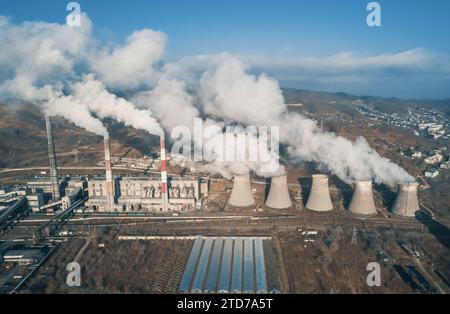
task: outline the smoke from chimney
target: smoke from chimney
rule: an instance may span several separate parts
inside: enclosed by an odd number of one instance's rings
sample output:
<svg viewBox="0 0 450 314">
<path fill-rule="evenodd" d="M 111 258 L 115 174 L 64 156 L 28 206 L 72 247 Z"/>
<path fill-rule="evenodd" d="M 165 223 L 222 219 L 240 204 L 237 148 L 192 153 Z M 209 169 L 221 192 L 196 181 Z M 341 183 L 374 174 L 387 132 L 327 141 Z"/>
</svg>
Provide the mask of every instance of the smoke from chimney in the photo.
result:
<svg viewBox="0 0 450 314">
<path fill-rule="evenodd" d="M 99 120 L 108 117 L 138 129 L 160 136 L 162 131 L 159 121 L 168 132 L 176 125 L 186 125 L 191 129 L 192 118 L 198 115 L 205 119 L 212 118 L 216 121 L 238 123 L 244 126 L 251 125 L 280 126 L 280 140 L 286 145 L 290 161 L 314 161 L 348 183 L 363 179 L 372 179 L 377 183 L 385 183 L 391 186 L 415 180 L 405 170 L 379 155 L 362 137 L 352 142 L 333 133 L 322 132 L 315 122 L 301 115 L 289 112 L 278 82 L 264 74 L 252 75 L 240 60 L 227 53 L 186 58 L 170 63 L 161 61 L 167 38 L 163 33 L 147 30 L 135 31 L 124 45 L 119 47 L 111 46 L 94 37 L 91 20 L 84 14 L 82 26 L 77 31 L 64 25 L 35 22 L 14 25 L 3 19 L 2 30 L 6 35 L 0 38 L 0 42 L 12 56 L 3 60 L 5 74 L 0 80 L 0 99 L 28 100 L 44 107 L 49 115 L 62 115 L 76 124 L 100 135 L 105 135 L 106 131 Z M 131 98 L 143 91 L 141 109 L 136 108 L 133 103 L 110 92 L 109 89 Z M 222 171 L 220 163 L 210 167 Z M 153 111 L 157 115 L 159 122 L 152 116 Z"/>
</svg>

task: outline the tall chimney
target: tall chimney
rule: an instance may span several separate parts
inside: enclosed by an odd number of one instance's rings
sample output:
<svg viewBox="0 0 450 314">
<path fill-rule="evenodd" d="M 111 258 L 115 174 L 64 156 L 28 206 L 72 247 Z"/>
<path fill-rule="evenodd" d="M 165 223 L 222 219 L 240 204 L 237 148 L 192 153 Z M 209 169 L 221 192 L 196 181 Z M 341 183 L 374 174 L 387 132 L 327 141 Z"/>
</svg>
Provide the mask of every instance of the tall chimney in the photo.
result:
<svg viewBox="0 0 450 314">
<path fill-rule="evenodd" d="M 111 165 L 111 158 L 110 151 L 109 138 L 109 134 L 107 133 L 104 138 L 105 161 L 106 186 L 107 190 L 107 211 L 114 211 L 114 201 L 115 203 L 114 194 L 114 188 L 112 172 Z"/>
<path fill-rule="evenodd" d="M 47 135 L 48 149 L 49 160 L 50 172 L 50 176 L 52 187 L 52 196 L 54 200 L 59 200 L 61 196 L 60 197 L 59 182 L 57 168 L 55 149 L 54 145 L 52 128 L 51 123 L 50 115 L 46 115 L 45 118 Z"/>
<path fill-rule="evenodd" d="M 329 211 L 333 210 L 333 206 L 331 200 L 328 184 L 328 176 L 321 174 L 314 174 L 312 177 L 312 185 L 311 190 L 306 207 L 307 208 L 314 211 Z"/>
<path fill-rule="evenodd" d="M 234 175 L 234 181 L 232 191 L 229 200 L 229 204 L 234 207 L 247 207 L 251 206 L 255 203 L 252 192 L 250 182 L 250 177 L 249 173 L 242 175 Z"/>
<path fill-rule="evenodd" d="M 161 195 L 163 202 L 163 210 L 166 211 L 168 210 L 168 194 L 167 181 L 166 162 L 165 141 L 164 133 L 160 138 L 160 147 L 161 153 L 160 151 L 161 157 L 161 188 L 162 192 Z"/>
<path fill-rule="evenodd" d="M 397 215 L 407 217 L 415 217 L 415 213 L 420 210 L 417 192 L 418 185 L 415 181 L 411 183 L 400 184 L 397 197 L 392 208 L 392 212 Z"/>
<path fill-rule="evenodd" d="M 286 209 L 292 207 L 292 205 L 289 193 L 287 182 L 287 175 L 279 176 L 272 177 L 271 182 L 270 190 L 266 202 L 266 206 L 273 209 Z"/>
<path fill-rule="evenodd" d="M 363 215 L 376 215 L 377 213 L 373 197 L 372 186 L 372 180 L 362 180 L 355 183 L 355 188 L 349 207 L 349 211 L 356 214 Z"/>
</svg>

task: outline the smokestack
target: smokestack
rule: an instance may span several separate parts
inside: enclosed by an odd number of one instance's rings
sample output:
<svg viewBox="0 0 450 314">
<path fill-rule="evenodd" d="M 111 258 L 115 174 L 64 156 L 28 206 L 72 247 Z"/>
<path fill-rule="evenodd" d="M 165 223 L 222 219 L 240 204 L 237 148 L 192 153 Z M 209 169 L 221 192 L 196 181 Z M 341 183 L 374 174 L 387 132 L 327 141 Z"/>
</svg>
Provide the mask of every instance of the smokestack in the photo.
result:
<svg viewBox="0 0 450 314">
<path fill-rule="evenodd" d="M 272 177 L 271 182 L 270 190 L 266 202 L 266 206 L 270 208 L 277 209 L 284 209 L 291 208 L 292 206 L 287 183 L 287 175 L 279 176 Z"/>
<path fill-rule="evenodd" d="M 418 184 L 415 182 L 410 183 L 400 184 L 398 194 L 396 199 L 392 208 L 392 212 L 397 215 L 407 217 L 415 217 L 415 213 L 420 210 L 417 193 Z"/>
<path fill-rule="evenodd" d="M 233 188 L 229 200 L 229 204 L 234 207 L 248 207 L 254 205 L 254 200 L 251 188 L 250 181 L 250 177 L 249 173 L 242 175 L 234 175 L 234 181 Z"/>
<path fill-rule="evenodd" d="M 362 180 L 355 183 L 355 189 L 349 207 L 349 211 L 355 214 L 364 215 L 376 215 L 377 213 L 373 197 L 372 186 L 372 180 Z"/>
<path fill-rule="evenodd" d="M 160 147 L 161 153 L 160 151 L 161 157 L 161 191 L 162 191 L 161 195 L 163 202 L 163 210 L 166 211 L 168 210 L 168 197 L 167 178 L 166 165 L 165 142 L 165 138 L 163 133 L 160 138 Z"/>
<path fill-rule="evenodd" d="M 45 118 L 47 135 L 48 149 L 49 160 L 50 172 L 50 176 L 52 187 L 52 196 L 54 200 L 59 200 L 61 196 L 60 197 L 59 182 L 57 168 L 56 157 L 53 138 L 53 134 L 52 129 L 50 116 L 46 114 Z"/>
<path fill-rule="evenodd" d="M 114 187 L 111 166 L 111 159 L 110 150 L 109 139 L 109 135 L 107 132 L 104 138 L 105 161 L 105 163 L 106 183 L 107 193 L 107 211 L 114 211 Z"/>
<path fill-rule="evenodd" d="M 312 176 L 312 186 L 311 190 L 306 207 L 307 208 L 314 211 L 330 211 L 334 209 L 332 204 L 328 186 L 328 176 L 321 174 L 316 174 Z"/>
</svg>

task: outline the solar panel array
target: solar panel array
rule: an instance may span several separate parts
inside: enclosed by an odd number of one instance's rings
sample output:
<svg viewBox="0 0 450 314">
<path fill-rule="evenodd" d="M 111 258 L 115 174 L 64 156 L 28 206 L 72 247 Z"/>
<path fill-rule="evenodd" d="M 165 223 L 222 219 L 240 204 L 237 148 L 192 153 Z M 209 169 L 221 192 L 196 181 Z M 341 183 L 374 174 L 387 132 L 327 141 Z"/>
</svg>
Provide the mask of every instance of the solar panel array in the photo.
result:
<svg viewBox="0 0 450 314">
<path fill-rule="evenodd" d="M 188 293 L 199 293 L 203 292 L 208 293 L 268 293 L 267 287 L 263 245 L 263 239 L 259 237 L 206 237 L 198 236 L 195 241 L 182 277 L 179 286 L 179 292 Z"/>
</svg>

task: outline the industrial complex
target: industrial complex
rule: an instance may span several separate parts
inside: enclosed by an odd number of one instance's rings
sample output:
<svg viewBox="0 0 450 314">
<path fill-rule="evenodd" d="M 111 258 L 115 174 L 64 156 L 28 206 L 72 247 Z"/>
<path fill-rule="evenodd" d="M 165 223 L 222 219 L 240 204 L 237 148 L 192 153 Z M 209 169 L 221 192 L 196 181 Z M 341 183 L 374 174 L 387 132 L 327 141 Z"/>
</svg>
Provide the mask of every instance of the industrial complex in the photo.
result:
<svg viewBox="0 0 450 314">
<path fill-rule="evenodd" d="M 81 260 L 89 257 L 96 260 L 111 259 L 110 250 L 131 250 L 123 243 L 137 243 L 136 253 L 150 247 L 148 264 L 159 268 L 150 271 L 148 290 L 136 290 L 142 292 L 165 293 L 276 293 L 299 292 L 297 285 L 299 278 L 295 273 L 295 254 L 305 254 L 307 249 L 326 239 L 328 232 L 335 232 L 334 241 L 343 237 L 342 227 L 351 232 L 351 245 L 357 245 L 358 231 L 390 227 L 415 232 L 424 228 L 419 219 L 433 220 L 428 210 L 421 207 L 418 197 L 418 183 L 401 183 L 394 201 L 389 208 L 384 207 L 385 202 L 380 192 L 375 199 L 372 180 L 355 181 L 349 202 L 340 202 L 340 195 L 349 194 L 329 185 L 329 176 L 323 173 L 312 174 L 310 184 L 288 183 L 288 175 L 278 175 L 269 179 L 259 178 L 248 173 L 236 174 L 230 181 L 206 175 L 191 173 L 185 175 L 167 174 L 164 137 L 160 141 L 161 170 L 159 176 L 154 173 L 131 176 L 114 175 L 108 135 L 104 139 L 104 175 L 59 175 L 50 118 L 46 117 L 49 164 L 49 176 L 38 176 L 23 185 L 1 190 L 0 198 L 0 261 L 4 265 L 0 279 L 1 293 L 34 290 L 36 278 L 45 278 L 50 268 L 41 265 L 54 265 L 58 259 L 58 247 L 70 246 L 62 252 L 74 250 L 70 259 Z M 448 291 L 442 270 L 436 270 L 433 276 L 427 274 L 422 281 L 430 283 L 429 291 Z M 418 249 L 398 241 L 410 256 L 417 256 Z M 332 263 L 326 258 L 335 252 L 330 245 L 320 263 Z M 381 248 L 374 256 L 384 261 L 391 260 Z M 76 239 L 84 239 L 84 245 L 79 245 Z M 444 233 L 444 243 L 448 240 L 448 234 Z"/>
</svg>

